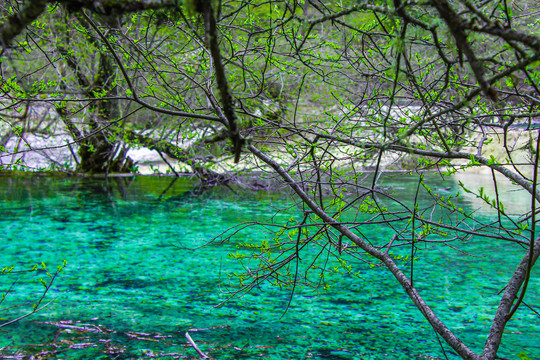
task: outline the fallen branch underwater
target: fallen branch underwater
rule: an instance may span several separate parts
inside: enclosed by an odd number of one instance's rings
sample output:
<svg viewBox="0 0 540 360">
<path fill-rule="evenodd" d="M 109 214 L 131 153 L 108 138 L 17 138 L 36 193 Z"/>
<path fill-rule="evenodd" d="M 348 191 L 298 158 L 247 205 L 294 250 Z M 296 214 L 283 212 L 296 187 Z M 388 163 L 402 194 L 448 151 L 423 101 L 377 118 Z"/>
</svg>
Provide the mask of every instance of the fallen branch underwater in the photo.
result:
<svg viewBox="0 0 540 360">
<path fill-rule="evenodd" d="M 206 359 L 210 359 L 210 357 L 202 352 L 198 347 L 194 341 L 189 334 L 189 331 L 185 333 L 185 335 L 190 344 L 197 352 L 200 356 L 201 358 Z"/>
</svg>

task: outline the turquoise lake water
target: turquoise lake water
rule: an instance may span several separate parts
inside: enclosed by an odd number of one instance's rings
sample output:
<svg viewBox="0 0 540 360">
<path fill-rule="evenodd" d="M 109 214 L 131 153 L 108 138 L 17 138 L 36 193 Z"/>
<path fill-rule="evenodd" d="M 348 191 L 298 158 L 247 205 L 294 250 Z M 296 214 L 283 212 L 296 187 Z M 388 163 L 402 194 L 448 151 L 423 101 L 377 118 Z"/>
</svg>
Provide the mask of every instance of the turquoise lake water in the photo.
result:
<svg viewBox="0 0 540 360">
<path fill-rule="evenodd" d="M 242 265 L 227 255 L 239 251 L 236 245 L 249 239 L 260 240 L 271 237 L 266 228 L 247 228 L 225 244 L 207 242 L 231 226 L 250 221 L 282 224 L 301 217 L 295 209 L 293 197 L 284 192 L 248 191 L 237 188 L 215 188 L 201 194 L 195 192 L 191 180 L 160 177 L 102 179 L 56 178 L 0 178 L 0 202 L 2 238 L 0 265 L 23 269 L 44 261 L 51 270 L 66 260 L 67 266 L 54 282 L 44 302 L 53 301 L 40 312 L 0 330 L 0 357 L 22 353 L 56 352 L 51 358 L 82 359 L 199 358 L 184 335 L 188 329 L 208 329 L 189 332 L 200 348 L 216 359 L 384 359 L 445 358 L 435 334 L 391 275 L 379 268 L 372 269 L 359 262 L 350 262 L 359 277 L 344 274 L 330 275 L 327 289 L 298 288 L 288 309 L 290 290 L 263 284 L 242 297 L 233 299 L 217 307 L 230 296 L 229 274 L 243 271 Z M 444 321 L 476 351 L 482 348 L 502 289 L 523 253 L 522 248 L 484 239 L 472 239 L 458 247 L 476 256 L 447 247 L 427 247 L 420 251 L 416 269 L 415 284 Z M 0 275 L 0 289 L 4 294 L 14 284 L 0 307 L 0 324 L 28 312 L 44 291 L 38 279 L 48 279 L 42 272 L 37 274 Z M 540 318 L 532 311 L 522 307 L 507 327 L 500 356 L 517 360 L 525 353 L 532 359 L 540 359 Z M 394 195 L 404 201 L 412 201 L 418 179 L 401 176 L 382 180 L 384 185 L 394 189 Z M 540 312 L 539 272 L 535 269 L 525 303 Z M 428 177 L 433 184 L 448 193 L 457 192 L 457 183 Z M 391 229 L 372 226 L 366 236 L 391 238 Z M 464 198 L 459 205 L 471 209 L 478 207 L 473 198 Z M 475 214 L 489 221 L 490 212 L 482 208 Z M 323 259 L 329 268 L 336 266 L 338 261 L 330 257 Z M 459 359 L 449 347 L 444 346 L 448 359 Z M 100 330 L 82 332 L 72 327 Z"/>
</svg>

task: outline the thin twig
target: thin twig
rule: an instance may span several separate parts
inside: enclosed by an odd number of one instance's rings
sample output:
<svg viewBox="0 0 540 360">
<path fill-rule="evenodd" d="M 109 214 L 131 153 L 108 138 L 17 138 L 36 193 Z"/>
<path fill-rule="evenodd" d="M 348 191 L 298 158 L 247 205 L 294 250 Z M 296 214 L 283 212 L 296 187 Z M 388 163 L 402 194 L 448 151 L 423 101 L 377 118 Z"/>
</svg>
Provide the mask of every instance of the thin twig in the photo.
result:
<svg viewBox="0 0 540 360">
<path fill-rule="evenodd" d="M 203 353 L 198 347 L 192 338 L 190 337 L 189 332 L 186 332 L 185 335 L 190 344 L 197 352 L 200 356 L 201 358 L 205 359 L 209 359 L 209 356 Z"/>
</svg>

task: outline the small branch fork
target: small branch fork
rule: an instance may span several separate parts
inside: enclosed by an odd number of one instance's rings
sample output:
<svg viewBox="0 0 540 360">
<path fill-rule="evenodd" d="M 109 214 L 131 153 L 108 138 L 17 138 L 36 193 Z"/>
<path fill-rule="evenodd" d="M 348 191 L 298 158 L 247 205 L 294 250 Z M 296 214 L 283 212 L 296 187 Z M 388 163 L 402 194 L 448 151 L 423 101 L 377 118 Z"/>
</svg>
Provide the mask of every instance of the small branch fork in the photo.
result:
<svg viewBox="0 0 540 360">
<path fill-rule="evenodd" d="M 0 328 L 8 326 L 32 315 L 40 311 L 54 301 L 52 300 L 42 305 L 41 304 L 49 291 L 53 283 L 57 276 L 61 272 L 58 270 L 52 275 L 50 275 L 50 280 L 46 286 L 44 291 L 32 310 L 29 312 L 19 317 L 4 323 L 0 324 Z"/>
</svg>

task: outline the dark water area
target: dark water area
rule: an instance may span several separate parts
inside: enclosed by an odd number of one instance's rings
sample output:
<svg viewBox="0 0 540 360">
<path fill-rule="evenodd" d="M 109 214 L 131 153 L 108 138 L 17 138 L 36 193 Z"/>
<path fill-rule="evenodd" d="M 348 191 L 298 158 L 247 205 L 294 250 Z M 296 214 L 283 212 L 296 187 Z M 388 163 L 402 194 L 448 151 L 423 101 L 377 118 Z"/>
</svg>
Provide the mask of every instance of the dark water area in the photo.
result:
<svg viewBox="0 0 540 360">
<path fill-rule="evenodd" d="M 445 356 L 434 332 L 392 276 L 381 268 L 371 268 L 360 262 L 351 262 L 356 274 L 333 274 L 328 280 L 329 287 L 316 289 L 298 287 L 288 308 L 291 290 L 264 283 L 241 297 L 230 299 L 234 276 L 253 265 L 233 259 L 230 254 L 244 251 L 237 246 L 247 241 L 259 241 L 272 237 L 269 227 L 247 227 L 225 242 L 210 240 L 232 226 L 253 221 L 283 224 L 302 217 L 294 205 L 294 198 L 286 192 L 247 191 L 237 187 L 218 187 L 202 193 L 195 190 L 193 180 L 159 177 L 101 179 L 57 178 L 0 178 L 0 228 L 2 232 L 0 267 L 15 266 L 16 271 L 44 261 L 51 272 L 65 260 L 68 264 L 55 280 L 43 303 L 52 302 L 39 312 L 0 330 L 0 359 L 22 353 L 56 352 L 52 358 L 78 359 L 199 358 L 194 349 L 188 346 L 185 334 L 188 329 L 200 329 L 189 333 L 200 348 L 216 359 L 408 359 Z M 477 352 L 482 348 L 499 300 L 498 295 L 524 252 L 521 248 L 484 239 L 473 239 L 459 247 L 476 256 L 445 246 L 421 248 L 416 270 L 415 284 L 443 321 Z M 0 324 L 29 312 L 44 291 L 38 279 L 49 280 L 44 272 L 0 275 L 0 291 L 8 296 L 0 305 Z M 514 360 L 525 354 L 532 359 L 540 359 L 540 317 L 523 307 L 507 327 L 500 355 Z M 411 201 L 419 180 L 402 175 L 384 179 L 382 183 L 404 202 Z M 540 280 L 536 269 L 532 276 L 526 303 L 540 312 Z M 428 181 L 443 193 L 458 192 L 457 182 L 428 176 Z M 391 229 L 371 226 L 367 237 L 391 237 Z M 460 206 L 473 209 L 479 205 L 472 200 L 462 199 Z M 325 262 L 329 269 L 339 264 L 334 257 L 326 257 Z M 488 210 L 480 210 L 475 214 L 488 220 L 492 215 Z M 448 346 L 444 347 L 448 359 L 459 359 Z"/>
</svg>

